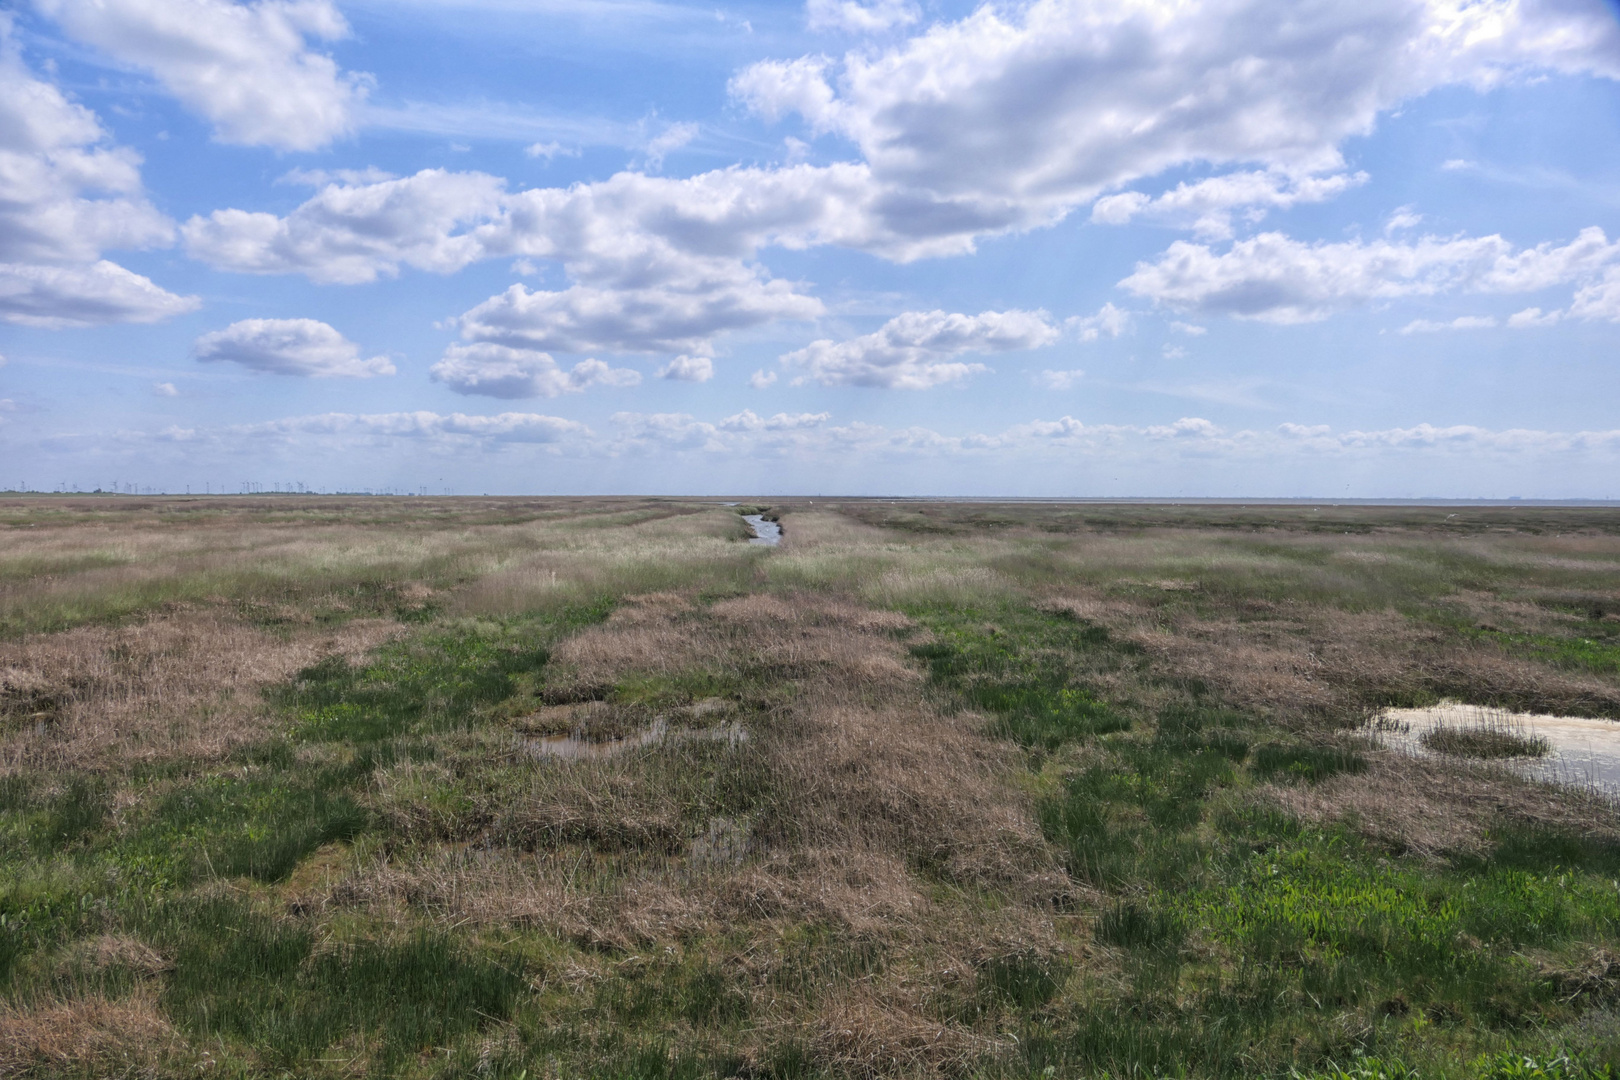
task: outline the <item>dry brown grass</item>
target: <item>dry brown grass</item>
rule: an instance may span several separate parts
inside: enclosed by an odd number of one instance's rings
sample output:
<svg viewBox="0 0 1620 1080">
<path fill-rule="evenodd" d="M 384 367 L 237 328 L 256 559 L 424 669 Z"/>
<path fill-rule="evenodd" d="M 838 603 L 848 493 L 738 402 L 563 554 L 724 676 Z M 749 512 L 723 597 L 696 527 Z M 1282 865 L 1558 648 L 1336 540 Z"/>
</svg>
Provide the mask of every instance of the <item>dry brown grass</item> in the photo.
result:
<svg viewBox="0 0 1620 1080">
<path fill-rule="evenodd" d="M 362 619 L 328 631 L 307 629 L 288 636 L 270 634 L 214 607 L 180 607 L 128 625 L 84 627 L 0 643 L 0 724 L 11 731 L 0 744 L 0 769 L 83 770 L 123 769 L 138 762 L 178 757 L 215 761 L 241 744 L 263 738 L 270 720 L 258 691 L 329 654 L 357 658 L 402 630 L 400 623 Z"/>
<path fill-rule="evenodd" d="M 1014 782 L 1015 751 L 982 737 L 983 718 L 935 710 L 898 637 L 909 620 L 836 598 L 749 596 L 702 607 L 677 594 L 652 594 L 627 601 L 605 624 L 587 630 L 558 648 L 556 660 L 577 692 L 647 676 L 722 670 L 765 671 L 792 691 L 753 705 L 749 742 L 738 750 L 769 777 L 771 805 L 750 824 L 733 857 L 711 858 L 704 846 L 717 827 L 692 837 L 648 750 L 581 761 L 527 760 L 525 786 L 437 808 L 426 793 L 453 783 L 453 765 L 399 766 L 380 784 L 376 800 L 399 834 L 430 842 L 354 867 L 353 872 L 296 898 L 298 908 L 413 909 L 447 924 L 539 927 L 594 950 L 637 954 L 682 942 L 744 937 L 760 944 L 746 961 L 759 1031 L 798 1031 L 823 1064 L 853 1075 L 896 1075 L 953 1069 L 989 1048 L 984 1033 L 937 1016 L 916 988 L 959 982 L 986 955 L 1025 951 L 1057 956 L 1073 949 L 1057 930 L 1054 905 L 1070 888 L 1032 819 L 1030 803 Z M 886 963 L 825 1001 L 774 989 L 776 975 L 792 958 L 766 946 L 807 925 L 879 949 Z M 956 891 L 1002 896 L 991 908 L 951 900 Z M 467 847 L 433 846 L 443 840 L 475 841 Z"/>
<path fill-rule="evenodd" d="M 1392 851 L 1436 858 L 1459 854 L 1481 854 L 1491 846 L 1487 832 L 1508 823 L 1546 826 L 1592 836 L 1620 839 L 1620 810 L 1600 796 L 1533 783 L 1499 769 L 1455 760 L 1436 761 L 1392 750 L 1369 752 L 1369 768 L 1364 774 L 1336 776 L 1313 786 L 1265 785 L 1256 789 L 1253 796 L 1312 822 L 1325 825 L 1345 820 Z"/>
<path fill-rule="evenodd" d="M 1370 709 L 1393 700 L 1433 699 L 1466 691 L 1467 698 L 1529 712 L 1620 717 L 1620 689 L 1599 675 L 1560 668 L 1510 654 L 1488 642 L 1471 641 L 1394 611 L 1352 612 L 1306 604 L 1249 602 L 1241 613 L 1203 612 L 1186 607 L 1167 609 L 1142 600 L 1101 593 L 1068 591 L 1048 597 L 1043 603 L 1100 624 L 1146 649 L 1165 669 L 1216 687 L 1227 701 L 1278 722 L 1294 725 L 1358 723 Z M 1515 606 L 1545 616 L 1530 605 Z"/>
<path fill-rule="evenodd" d="M 141 992 L 114 1000 L 92 996 L 23 1009 L 0 1001 L 0 1076 L 51 1076 L 68 1070 L 99 1076 L 158 1076 L 161 1059 L 180 1045 L 180 1041 L 159 1010 L 155 993 Z"/>
</svg>

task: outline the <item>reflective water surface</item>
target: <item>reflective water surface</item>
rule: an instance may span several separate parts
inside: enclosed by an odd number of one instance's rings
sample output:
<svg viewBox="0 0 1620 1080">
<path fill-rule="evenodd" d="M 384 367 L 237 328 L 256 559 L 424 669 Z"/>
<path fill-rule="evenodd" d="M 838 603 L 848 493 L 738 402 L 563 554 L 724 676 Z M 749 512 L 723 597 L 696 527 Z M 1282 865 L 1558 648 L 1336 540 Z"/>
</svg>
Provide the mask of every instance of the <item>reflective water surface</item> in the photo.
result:
<svg viewBox="0 0 1620 1080">
<path fill-rule="evenodd" d="M 1620 721 L 1522 713 L 1445 701 L 1434 707 L 1384 710 L 1374 725 L 1376 735 L 1386 745 L 1426 756 L 1441 756 L 1421 745 L 1422 734 L 1437 726 L 1505 728 L 1527 737 L 1539 737 L 1551 745 L 1551 752 L 1541 757 L 1516 757 L 1499 759 L 1500 764 L 1532 779 L 1591 785 L 1620 795 Z"/>
<path fill-rule="evenodd" d="M 761 515 L 745 515 L 744 519 L 754 531 L 755 536 L 749 540 L 750 544 L 777 546 L 781 539 L 781 529 L 778 523 L 764 519 Z"/>
</svg>

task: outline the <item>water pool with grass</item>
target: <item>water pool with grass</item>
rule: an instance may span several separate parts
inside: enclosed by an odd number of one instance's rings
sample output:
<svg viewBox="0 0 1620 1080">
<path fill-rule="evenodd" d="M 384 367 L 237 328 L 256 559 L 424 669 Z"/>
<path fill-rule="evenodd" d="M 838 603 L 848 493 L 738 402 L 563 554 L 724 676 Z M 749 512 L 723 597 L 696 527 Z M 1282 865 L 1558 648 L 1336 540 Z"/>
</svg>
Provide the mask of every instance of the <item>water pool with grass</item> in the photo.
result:
<svg viewBox="0 0 1620 1080">
<path fill-rule="evenodd" d="M 1612 794 L 1620 794 L 1620 721 L 1516 712 L 1448 701 L 1430 707 L 1385 709 L 1373 723 L 1374 733 L 1386 746 L 1426 756 L 1456 756 L 1496 760 L 1518 774 L 1536 780 L 1593 787 Z"/>
</svg>

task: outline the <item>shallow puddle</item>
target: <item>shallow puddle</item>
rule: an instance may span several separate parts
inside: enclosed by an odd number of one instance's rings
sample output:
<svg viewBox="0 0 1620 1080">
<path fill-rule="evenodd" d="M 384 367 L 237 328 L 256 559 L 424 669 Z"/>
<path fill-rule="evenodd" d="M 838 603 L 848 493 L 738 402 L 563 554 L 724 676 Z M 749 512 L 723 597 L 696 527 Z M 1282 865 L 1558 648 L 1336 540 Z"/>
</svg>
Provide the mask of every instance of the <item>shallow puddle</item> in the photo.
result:
<svg viewBox="0 0 1620 1080">
<path fill-rule="evenodd" d="M 1524 737 L 1543 739 L 1551 748 L 1547 755 L 1497 758 L 1498 763 L 1530 779 L 1589 786 L 1620 794 L 1620 721 L 1522 713 L 1446 701 L 1434 707 L 1384 710 L 1374 724 L 1374 735 L 1387 746 L 1430 757 L 1446 757 L 1422 745 L 1423 734 L 1437 728 L 1507 730 Z"/>
<path fill-rule="evenodd" d="M 779 545 L 781 538 L 781 528 L 777 522 L 769 521 L 759 515 L 745 515 L 744 519 L 754 531 L 755 535 L 747 542 L 754 544 L 773 546 Z"/>
</svg>

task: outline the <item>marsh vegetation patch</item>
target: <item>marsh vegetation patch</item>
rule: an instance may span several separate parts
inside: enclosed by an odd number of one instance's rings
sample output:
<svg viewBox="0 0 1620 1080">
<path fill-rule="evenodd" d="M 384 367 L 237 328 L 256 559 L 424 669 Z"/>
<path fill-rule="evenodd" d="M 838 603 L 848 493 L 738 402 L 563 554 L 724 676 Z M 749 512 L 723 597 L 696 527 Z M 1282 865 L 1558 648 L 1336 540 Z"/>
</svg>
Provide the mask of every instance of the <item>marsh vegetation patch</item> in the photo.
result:
<svg viewBox="0 0 1620 1080">
<path fill-rule="evenodd" d="M 0 509 L 22 538 L 0 567 L 0 1071 L 18 1075 L 794 1077 L 1607 1077 L 1620 1043 L 1620 822 L 1601 791 L 1546 784 L 1522 768 L 1566 753 L 1546 725 L 1604 725 L 1620 694 L 1609 660 L 1620 524 L 1609 512 L 784 502 L 792 542 L 770 552 L 747 542 L 739 509 L 676 500 L 22 501 Z M 1427 708 L 1462 694 L 1540 716 L 1525 722 L 1400 727 L 1413 752 L 1393 753 L 1362 721 L 1392 705 Z M 1478 756 L 1525 747 L 1499 737 L 1550 741 L 1545 758 Z"/>
</svg>

